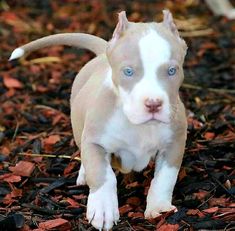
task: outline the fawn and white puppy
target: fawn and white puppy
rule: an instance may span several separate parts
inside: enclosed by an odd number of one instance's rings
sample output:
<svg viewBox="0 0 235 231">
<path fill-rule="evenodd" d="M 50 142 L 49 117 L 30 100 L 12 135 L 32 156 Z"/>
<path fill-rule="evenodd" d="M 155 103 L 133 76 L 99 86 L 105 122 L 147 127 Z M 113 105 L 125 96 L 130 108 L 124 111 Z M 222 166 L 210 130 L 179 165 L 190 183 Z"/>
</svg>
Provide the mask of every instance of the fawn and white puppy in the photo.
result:
<svg viewBox="0 0 235 231">
<path fill-rule="evenodd" d="M 187 125 L 184 105 L 179 98 L 179 88 L 184 80 L 183 63 L 187 48 L 184 40 L 180 37 L 170 12 L 166 10 L 162 12 L 165 17 L 161 23 L 134 23 L 127 20 L 125 12 L 120 12 L 118 22 L 112 38 L 109 42 L 94 36 L 80 33 L 52 35 L 39 39 L 14 50 L 9 60 L 14 59 L 37 49 L 52 45 L 70 45 L 88 49 L 94 52 L 97 56 L 85 65 L 80 71 L 73 83 L 71 97 L 71 122 L 76 143 L 80 149 L 82 162 L 78 177 L 77 184 L 88 184 L 90 190 L 87 205 L 87 218 L 95 228 L 109 230 L 119 219 L 117 191 L 117 182 L 112 167 L 118 168 L 121 172 L 142 171 L 153 157 L 156 162 L 155 173 L 147 197 L 147 207 L 145 213 L 145 218 L 153 218 L 163 212 L 177 209 L 172 204 L 172 194 L 182 160 L 185 146 Z"/>
</svg>

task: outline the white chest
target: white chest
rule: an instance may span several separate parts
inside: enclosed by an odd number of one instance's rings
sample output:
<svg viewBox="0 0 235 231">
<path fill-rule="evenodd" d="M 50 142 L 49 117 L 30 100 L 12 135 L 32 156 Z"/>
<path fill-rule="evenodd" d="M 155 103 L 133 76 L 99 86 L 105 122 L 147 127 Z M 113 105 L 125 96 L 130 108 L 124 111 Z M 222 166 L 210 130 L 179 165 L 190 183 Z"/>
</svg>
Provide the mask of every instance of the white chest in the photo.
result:
<svg viewBox="0 0 235 231">
<path fill-rule="evenodd" d="M 103 133 L 100 139 L 100 145 L 103 146 L 108 153 L 113 153 L 121 157 L 122 163 L 126 169 L 140 171 L 147 166 L 151 157 L 152 157 L 156 154 L 157 150 L 164 148 L 165 144 L 171 140 L 172 135 L 172 131 L 169 125 L 153 121 L 143 124 L 135 125 L 130 123 L 123 114 L 122 112 L 116 111 L 112 116 L 107 123 Z"/>
</svg>

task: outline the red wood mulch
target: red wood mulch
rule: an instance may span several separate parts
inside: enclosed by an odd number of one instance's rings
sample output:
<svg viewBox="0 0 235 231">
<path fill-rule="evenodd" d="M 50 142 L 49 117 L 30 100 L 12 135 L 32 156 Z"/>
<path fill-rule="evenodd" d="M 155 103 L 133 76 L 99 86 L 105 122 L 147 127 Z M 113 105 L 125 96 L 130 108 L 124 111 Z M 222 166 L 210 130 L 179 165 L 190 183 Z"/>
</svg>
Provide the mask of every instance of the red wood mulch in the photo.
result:
<svg viewBox="0 0 235 231">
<path fill-rule="evenodd" d="M 181 89 L 182 97 L 188 110 L 188 138 L 186 151 L 183 163 L 175 189 L 173 200 L 178 209 L 177 214 L 167 213 L 155 220 L 145 220 L 143 216 L 146 194 L 153 172 L 153 164 L 141 173 L 137 173 L 128 180 L 118 173 L 118 189 L 121 220 L 112 230 L 145 230 L 230 230 L 235 229 L 235 204 L 234 200 L 235 186 L 235 162 L 235 65 L 234 55 L 235 51 L 235 23 L 223 17 L 214 17 L 202 1 L 143 1 L 105 0 L 79 1 L 74 0 L 58 1 L 2 0 L 0 4 L 0 50 L 1 54 L 0 61 L 0 192 L 0 230 L 93 230 L 85 218 L 86 202 L 89 188 L 74 186 L 80 162 L 62 157 L 76 155 L 77 150 L 72 135 L 69 114 L 69 98 L 71 85 L 77 71 L 91 58 L 92 54 L 73 48 L 54 47 L 36 52 L 26 59 L 10 63 L 7 60 L 13 49 L 32 40 L 47 35 L 62 32 L 85 32 L 95 34 L 106 39 L 110 38 L 116 22 L 116 12 L 126 8 L 129 19 L 135 21 L 152 21 L 161 19 L 161 10 L 167 7 L 171 9 L 178 25 L 189 46 L 189 50 L 185 63 L 185 83 Z"/>
</svg>

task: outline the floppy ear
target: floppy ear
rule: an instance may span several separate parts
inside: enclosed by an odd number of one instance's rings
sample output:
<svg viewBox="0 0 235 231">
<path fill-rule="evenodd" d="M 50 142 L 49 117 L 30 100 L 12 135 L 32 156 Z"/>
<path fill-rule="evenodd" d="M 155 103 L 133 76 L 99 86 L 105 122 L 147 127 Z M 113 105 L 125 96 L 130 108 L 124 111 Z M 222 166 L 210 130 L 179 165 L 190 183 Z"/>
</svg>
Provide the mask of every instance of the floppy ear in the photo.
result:
<svg viewBox="0 0 235 231">
<path fill-rule="evenodd" d="M 126 12 L 125 11 L 121 11 L 118 15 L 118 22 L 114 31 L 112 38 L 109 43 L 110 46 L 112 47 L 118 39 L 122 36 L 123 32 L 127 29 L 129 24 L 128 20 L 126 16 Z"/>
<path fill-rule="evenodd" d="M 186 50 L 187 48 L 187 46 L 185 42 L 180 36 L 177 28 L 173 20 L 173 17 L 170 11 L 168 10 L 163 10 L 163 25 L 169 29 L 172 33 L 178 40 L 183 46 Z"/>
</svg>

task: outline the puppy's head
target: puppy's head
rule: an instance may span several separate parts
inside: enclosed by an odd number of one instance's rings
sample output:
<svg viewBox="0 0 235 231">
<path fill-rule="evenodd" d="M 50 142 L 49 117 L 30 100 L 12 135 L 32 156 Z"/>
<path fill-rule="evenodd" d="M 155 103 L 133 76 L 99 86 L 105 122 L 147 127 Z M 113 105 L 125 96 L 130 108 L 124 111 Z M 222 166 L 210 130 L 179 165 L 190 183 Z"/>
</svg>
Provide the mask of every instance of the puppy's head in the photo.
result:
<svg viewBox="0 0 235 231">
<path fill-rule="evenodd" d="M 172 14 L 168 11 L 163 11 L 164 17 L 162 23 L 136 23 L 128 22 L 125 12 L 119 13 L 119 20 L 112 38 L 109 42 L 107 50 L 107 56 L 112 68 L 112 80 L 117 91 L 124 113 L 130 121 L 135 124 L 140 124 L 152 120 L 157 120 L 166 123 L 170 123 L 177 110 L 177 104 L 179 100 L 179 88 L 183 80 L 183 72 L 182 67 L 187 48 L 186 44 L 180 37 L 177 29 L 173 21 Z"/>
</svg>

